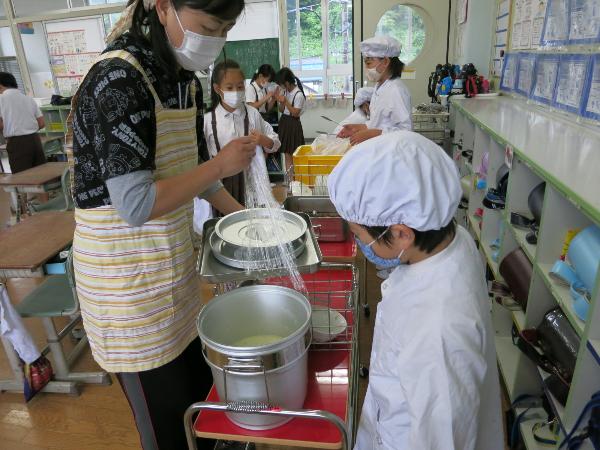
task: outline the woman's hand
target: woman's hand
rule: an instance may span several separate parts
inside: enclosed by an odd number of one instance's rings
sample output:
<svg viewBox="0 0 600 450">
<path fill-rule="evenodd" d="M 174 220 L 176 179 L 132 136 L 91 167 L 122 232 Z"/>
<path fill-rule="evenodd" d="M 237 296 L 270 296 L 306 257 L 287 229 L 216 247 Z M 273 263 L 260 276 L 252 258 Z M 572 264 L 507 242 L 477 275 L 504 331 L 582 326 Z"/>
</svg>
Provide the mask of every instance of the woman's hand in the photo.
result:
<svg viewBox="0 0 600 450">
<path fill-rule="evenodd" d="M 220 169 L 222 178 L 233 176 L 248 168 L 255 154 L 256 142 L 252 136 L 248 136 L 246 137 L 236 138 L 223 147 L 213 159 L 218 165 Z"/>
<path fill-rule="evenodd" d="M 367 126 L 363 124 L 348 124 L 343 126 L 342 130 L 338 133 L 337 137 L 343 138 L 347 138 L 350 137 L 359 132 L 367 130 Z"/>
<path fill-rule="evenodd" d="M 357 132 L 350 137 L 350 142 L 353 146 L 372 138 L 376 137 L 382 134 L 382 131 L 377 129 L 368 129 Z"/>
</svg>

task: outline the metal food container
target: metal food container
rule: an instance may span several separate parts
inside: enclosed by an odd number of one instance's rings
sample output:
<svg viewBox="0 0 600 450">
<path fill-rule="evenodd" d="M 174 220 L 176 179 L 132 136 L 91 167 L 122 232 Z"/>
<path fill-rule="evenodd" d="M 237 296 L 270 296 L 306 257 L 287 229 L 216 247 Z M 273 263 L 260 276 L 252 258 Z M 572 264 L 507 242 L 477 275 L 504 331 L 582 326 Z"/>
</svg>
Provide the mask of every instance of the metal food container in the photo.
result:
<svg viewBox="0 0 600 450">
<path fill-rule="evenodd" d="M 215 227 L 215 232 L 220 239 L 227 243 L 237 247 L 251 247 L 275 248 L 281 243 L 294 243 L 298 241 L 304 241 L 307 228 L 307 224 L 299 215 L 292 212 L 279 209 L 275 210 L 276 216 L 270 208 L 257 208 L 244 210 L 229 214 L 218 221 Z M 280 228 L 273 231 L 274 226 Z M 280 237 L 284 242 L 278 242 Z"/>
<path fill-rule="evenodd" d="M 292 212 L 303 212 L 309 215 L 314 230 L 318 240 L 322 242 L 341 242 L 346 241 L 348 233 L 348 224 L 338 214 L 331 200 L 327 197 L 303 196 L 293 196 L 287 198 L 284 204 L 285 209 Z"/>
<path fill-rule="evenodd" d="M 258 403 L 276 406 L 286 409 L 301 409 L 306 396 L 307 384 L 307 352 L 311 342 L 311 306 L 306 297 L 294 290 L 280 286 L 257 285 L 238 288 L 214 298 L 201 312 L 196 322 L 205 358 L 211 369 L 220 400 L 232 405 L 236 410 L 241 411 Z M 230 420 L 240 427 L 253 430 L 267 430 L 281 425 L 290 419 L 273 416 L 237 413 L 227 413 Z M 256 339 L 256 344 L 240 344 L 240 341 L 248 341 Z M 264 345 L 258 342 L 262 337 L 270 339 Z"/>
</svg>

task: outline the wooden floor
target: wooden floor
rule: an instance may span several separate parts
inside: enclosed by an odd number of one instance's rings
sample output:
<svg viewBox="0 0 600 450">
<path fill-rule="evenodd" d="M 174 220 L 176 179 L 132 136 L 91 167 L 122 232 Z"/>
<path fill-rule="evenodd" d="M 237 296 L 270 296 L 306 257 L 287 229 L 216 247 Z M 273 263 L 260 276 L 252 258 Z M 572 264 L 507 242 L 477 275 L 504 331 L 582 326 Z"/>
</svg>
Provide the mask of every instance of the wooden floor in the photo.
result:
<svg viewBox="0 0 600 450">
<path fill-rule="evenodd" d="M 141 449 L 131 410 L 117 382 L 108 387 L 87 385 L 79 397 L 73 397 L 65 395 L 40 393 L 29 403 L 25 405 L 22 394 L 0 393 L 0 450 L 136 450 Z M 379 281 L 371 268 L 367 280 L 367 294 L 373 313 L 370 320 L 361 315 L 361 362 L 368 363 L 369 359 L 376 302 L 380 299 Z M 13 302 L 17 302 L 41 281 L 33 279 L 22 279 L 9 282 L 9 294 Z M 25 319 L 26 325 L 41 347 L 44 340 L 43 329 L 38 319 Z M 98 369 L 88 349 L 80 358 L 75 366 L 76 370 L 94 371 Z M 10 377 L 10 370 L 4 352 L 0 349 L 0 378 Z M 361 380 L 359 401 L 362 405 L 367 383 L 366 380 Z M 270 449 L 275 447 L 259 446 L 260 450 Z"/>
</svg>

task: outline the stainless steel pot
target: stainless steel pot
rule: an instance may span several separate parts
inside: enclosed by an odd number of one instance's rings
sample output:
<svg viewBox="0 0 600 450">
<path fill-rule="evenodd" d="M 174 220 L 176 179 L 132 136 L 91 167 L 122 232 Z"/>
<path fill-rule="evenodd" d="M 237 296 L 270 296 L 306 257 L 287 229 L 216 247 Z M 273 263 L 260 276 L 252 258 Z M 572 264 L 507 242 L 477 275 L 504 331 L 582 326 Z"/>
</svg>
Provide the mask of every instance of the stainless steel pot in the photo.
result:
<svg viewBox="0 0 600 450">
<path fill-rule="evenodd" d="M 216 297 L 203 309 L 198 318 L 197 325 L 205 359 L 211 368 L 215 384 L 221 401 L 235 402 L 242 407 L 253 402 L 267 403 L 287 409 L 302 408 L 306 395 L 307 383 L 307 351 L 311 341 L 311 330 L 310 326 L 311 306 L 308 300 L 297 291 L 279 286 L 258 285 L 239 288 Z M 272 416 L 235 413 L 228 413 L 228 418 L 241 427 L 254 430 L 270 429 L 285 423 L 288 419 Z M 280 338 L 269 343 L 252 347 L 239 345 L 239 341 L 258 336 L 276 336 Z"/>
</svg>

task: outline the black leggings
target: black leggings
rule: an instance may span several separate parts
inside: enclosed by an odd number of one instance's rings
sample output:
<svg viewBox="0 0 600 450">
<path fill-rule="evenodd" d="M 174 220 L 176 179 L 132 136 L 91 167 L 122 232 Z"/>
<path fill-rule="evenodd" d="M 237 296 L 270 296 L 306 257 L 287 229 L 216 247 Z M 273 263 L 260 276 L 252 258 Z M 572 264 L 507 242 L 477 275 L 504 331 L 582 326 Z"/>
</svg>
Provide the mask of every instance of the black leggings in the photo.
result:
<svg viewBox="0 0 600 450">
<path fill-rule="evenodd" d="M 185 411 L 191 404 L 205 399 L 212 385 L 212 377 L 211 372 L 202 355 L 200 339 L 196 338 L 179 357 L 162 367 L 137 373 L 116 373 L 117 377 L 133 411 L 143 450 L 187 450 L 187 446 L 183 419 Z M 198 440 L 198 448 L 204 450 L 214 449 L 214 441 Z"/>
</svg>

